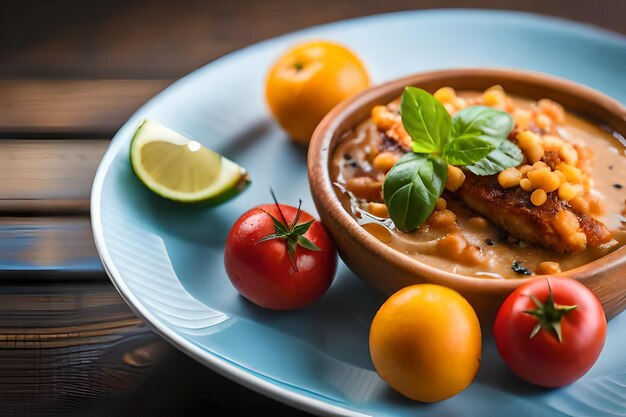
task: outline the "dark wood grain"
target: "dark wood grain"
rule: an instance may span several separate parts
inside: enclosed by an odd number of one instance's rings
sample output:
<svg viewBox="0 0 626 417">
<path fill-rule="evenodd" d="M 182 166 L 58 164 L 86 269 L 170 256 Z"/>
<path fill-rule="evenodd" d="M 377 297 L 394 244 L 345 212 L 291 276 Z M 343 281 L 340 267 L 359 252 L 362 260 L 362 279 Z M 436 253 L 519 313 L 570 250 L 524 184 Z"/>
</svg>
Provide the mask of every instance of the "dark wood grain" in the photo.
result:
<svg viewBox="0 0 626 417">
<path fill-rule="evenodd" d="M 0 80 L 0 137 L 7 138 L 18 135 L 26 139 L 35 134 L 41 137 L 64 138 L 71 137 L 77 139 L 82 137 L 110 138 L 132 114 L 146 101 L 170 84 L 171 80 L 113 80 L 109 79 L 87 80 L 31 80 Z"/>
<path fill-rule="evenodd" d="M 109 145 L 109 140 L 80 139 L 80 146 L 76 146 L 77 141 L 67 140 L 0 140 L 0 203 L 0 213 L 17 213 L 21 212 L 46 214 L 55 213 L 74 213 L 87 214 L 89 209 L 89 200 L 92 183 L 98 163 Z"/>
<path fill-rule="evenodd" d="M 54 286 L 31 284 L 3 285 L 0 289 L 0 402 L 2 415 L 36 414 L 43 410 L 58 409 L 77 411 L 88 411 L 111 400 L 117 393 L 132 390 L 146 375 L 147 369 L 167 354 L 168 346 L 136 318 L 110 285 L 105 283 L 83 284 L 79 286 L 59 284 Z"/>
<path fill-rule="evenodd" d="M 119 0 L 86 3 L 78 0 L 48 3 L 43 1 L 3 0 L 0 7 L 0 77 L 9 78 L 75 77 L 80 78 L 177 78 L 217 57 L 255 42 L 309 26 L 350 18 L 394 11 L 439 8 L 495 8 L 547 14 L 593 24 L 626 34 L 626 27 L 623 22 L 626 11 L 626 2 L 619 0 L 400 0 L 389 1 L 369 0 L 239 0 L 235 2 L 187 0 L 174 1 L 160 1 L 142 0 L 130 2 Z"/>
</svg>

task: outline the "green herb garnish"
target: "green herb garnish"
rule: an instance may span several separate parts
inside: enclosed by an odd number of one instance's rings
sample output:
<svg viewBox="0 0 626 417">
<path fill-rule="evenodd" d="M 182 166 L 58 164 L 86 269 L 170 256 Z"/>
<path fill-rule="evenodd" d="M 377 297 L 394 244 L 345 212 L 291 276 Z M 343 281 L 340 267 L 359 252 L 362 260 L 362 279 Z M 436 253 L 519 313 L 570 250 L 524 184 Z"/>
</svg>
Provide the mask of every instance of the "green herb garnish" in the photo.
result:
<svg viewBox="0 0 626 417">
<path fill-rule="evenodd" d="M 468 170 L 478 175 L 493 175 L 509 167 L 517 166 L 522 160 L 522 154 L 518 147 L 507 139 L 514 126 L 513 118 L 506 112 L 483 106 L 469 107 L 458 112 L 452 118 L 440 102 L 426 91 L 413 87 L 407 87 L 402 95 L 401 106 L 401 114 L 403 126 L 412 139 L 412 153 L 403 156 L 389 172 L 386 177 L 383 188 L 383 195 L 391 218 L 400 231 L 410 231 L 415 229 L 428 218 L 445 186 L 447 178 L 447 165 L 466 166 Z"/>
</svg>

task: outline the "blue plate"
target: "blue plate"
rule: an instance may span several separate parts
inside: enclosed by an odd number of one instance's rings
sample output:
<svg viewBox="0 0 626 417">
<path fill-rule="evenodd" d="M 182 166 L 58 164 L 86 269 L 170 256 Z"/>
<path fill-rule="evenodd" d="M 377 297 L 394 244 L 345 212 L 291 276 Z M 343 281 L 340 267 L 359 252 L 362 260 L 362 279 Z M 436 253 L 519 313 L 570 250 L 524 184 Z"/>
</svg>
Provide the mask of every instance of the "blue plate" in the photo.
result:
<svg viewBox="0 0 626 417">
<path fill-rule="evenodd" d="M 226 56 L 186 76 L 143 106 L 119 131 L 98 170 L 92 193 L 92 222 L 97 247 L 108 274 L 129 305 L 167 340 L 205 365 L 242 384 L 281 401 L 315 413 L 341 415 L 411 416 L 502 415 L 512 416 L 545 415 L 557 416 L 626 415 L 626 314 L 610 322 L 606 345 L 598 362 L 588 374 L 573 385 L 559 390 L 541 390 L 517 380 L 500 360 L 491 340 L 485 341 L 482 365 L 475 383 L 456 397 L 430 406 L 406 400 L 387 387 L 374 370 L 368 354 L 368 327 L 383 298 L 364 284 L 342 264 L 330 291 L 315 305 L 297 312 L 273 312 L 259 309 L 239 296 L 227 279 L 222 262 L 225 238 L 235 219 L 250 207 L 270 201 L 269 186 L 276 190 L 282 202 L 295 204 L 300 196 L 307 211 L 315 212 L 307 184 L 305 150 L 291 144 L 269 115 L 264 102 L 264 78 L 271 63 L 290 46 L 305 40 L 325 38 L 349 45 L 363 58 L 377 83 L 418 71 L 454 67 L 513 67 L 541 71 L 583 83 L 626 103 L 626 41 L 620 36 L 570 22 L 526 14 L 490 11 L 450 10 L 380 15 L 312 28 L 263 42 Z M 153 119 L 194 138 L 250 169 L 254 184 L 239 198 L 215 209 L 182 206 L 154 196 L 132 174 L 127 153 L 133 131 L 143 117 Z"/>
</svg>

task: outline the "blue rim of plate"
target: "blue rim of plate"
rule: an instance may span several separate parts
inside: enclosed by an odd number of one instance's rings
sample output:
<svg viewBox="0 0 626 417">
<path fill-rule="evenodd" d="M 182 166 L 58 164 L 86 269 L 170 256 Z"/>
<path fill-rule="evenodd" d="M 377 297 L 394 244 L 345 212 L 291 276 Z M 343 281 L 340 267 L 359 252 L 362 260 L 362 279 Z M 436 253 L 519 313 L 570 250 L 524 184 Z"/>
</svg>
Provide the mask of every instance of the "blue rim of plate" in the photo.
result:
<svg viewBox="0 0 626 417">
<path fill-rule="evenodd" d="M 171 329 L 146 308 L 143 304 L 133 293 L 116 267 L 106 245 L 103 232 L 101 216 L 102 190 L 106 174 L 122 145 L 120 134 L 133 121 L 134 115 L 114 137 L 98 168 L 92 188 L 91 207 L 91 221 L 96 247 L 105 270 L 117 290 L 135 314 L 150 324 L 157 333 L 176 347 L 204 365 L 242 385 L 282 402 L 309 412 L 347 416 L 369 416 L 323 400 L 318 394 L 310 396 L 303 393 L 288 390 L 269 380 L 267 376 L 261 377 L 254 372 L 195 344 Z M 224 55 L 197 69 L 176 81 L 139 108 L 136 113 L 140 112 L 157 99 L 176 87 L 180 83 L 187 82 L 205 66 L 225 64 L 232 59 L 240 58 L 257 50 L 292 38 L 300 37 L 319 30 L 355 25 L 377 19 L 387 19 L 402 15 L 436 15 L 459 12 L 477 15 L 490 15 L 494 18 L 505 16 L 526 17 L 556 29 L 575 32 L 588 38 L 604 42 L 616 42 L 621 46 L 626 45 L 626 37 L 607 30 L 559 18 L 549 17 L 531 13 L 496 10 L 456 9 L 436 9 L 429 10 L 398 12 L 374 15 L 335 22 L 311 27 L 259 42 L 239 50 Z M 305 388 L 298 387 L 300 391 L 307 392 Z"/>
</svg>

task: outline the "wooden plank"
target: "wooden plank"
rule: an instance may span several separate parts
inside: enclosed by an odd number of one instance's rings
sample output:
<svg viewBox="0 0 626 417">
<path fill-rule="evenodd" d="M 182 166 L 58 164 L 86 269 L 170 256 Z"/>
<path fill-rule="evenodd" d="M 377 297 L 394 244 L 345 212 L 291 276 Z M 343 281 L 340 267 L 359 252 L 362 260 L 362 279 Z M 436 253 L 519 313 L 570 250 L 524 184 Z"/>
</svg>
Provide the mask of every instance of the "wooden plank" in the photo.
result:
<svg viewBox="0 0 626 417">
<path fill-rule="evenodd" d="M 109 140 L 82 139 L 78 142 L 69 140 L 0 140 L 0 203 L 0 214 L 25 212 L 30 213 L 88 213 L 91 187 L 99 161 L 109 145 Z"/>
<path fill-rule="evenodd" d="M 171 80 L 121 80 L 101 79 L 99 80 L 0 80 L 0 136 L 5 138 L 17 135 L 28 138 L 28 134 L 36 134 L 49 137 L 63 137 L 69 134 L 78 135 L 92 135 L 99 138 L 110 138 L 138 107 L 170 84 Z"/>
<path fill-rule="evenodd" d="M 84 216 L 68 216 L 66 217 L 0 217 L 0 278 L 15 278 L 17 273 L 29 271 L 28 275 L 22 278 L 40 279 L 44 277 L 57 278 L 60 273 L 75 272 L 82 276 L 106 280 L 94 243 L 89 218 Z M 50 272 L 56 272 L 57 275 L 51 275 Z M 37 274 L 38 271 L 46 274 Z M 66 273 L 65 278 L 70 278 Z"/>
<path fill-rule="evenodd" d="M 79 286 L 60 284 L 53 287 L 45 285 L 24 285 L 0 286 L 0 400 L 3 415 L 32 415 L 58 411 L 60 415 L 69 411 L 82 412 L 93 410 L 137 388 L 149 373 L 168 353 L 168 345 L 137 319 L 109 283 L 83 283 Z"/>
<path fill-rule="evenodd" d="M 626 3 L 622 0 L 603 0 L 596 2 L 585 0 L 472 0 L 422 0 L 418 2 L 410 0 L 383 1 L 371 0 L 327 0 L 309 1 L 275 0 L 271 1 L 243 0 L 229 2 L 181 0 L 174 2 L 137 1 L 133 2 L 113 1 L 94 2 L 89 8 L 80 7 L 83 3 L 76 1 L 55 2 L 54 7 L 44 2 L 33 8 L 33 1 L 0 2 L 0 16 L 10 17 L 0 21 L 0 77 L 60 77 L 177 78 L 221 55 L 264 39 L 313 25 L 349 18 L 393 11 L 450 7 L 493 8 L 528 11 L 573 19 L 626 33 L 623 17 L 626 13 Z"/>
</svg>

